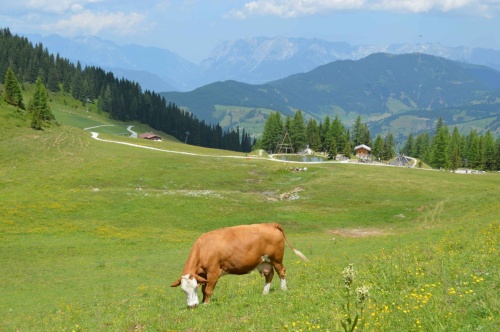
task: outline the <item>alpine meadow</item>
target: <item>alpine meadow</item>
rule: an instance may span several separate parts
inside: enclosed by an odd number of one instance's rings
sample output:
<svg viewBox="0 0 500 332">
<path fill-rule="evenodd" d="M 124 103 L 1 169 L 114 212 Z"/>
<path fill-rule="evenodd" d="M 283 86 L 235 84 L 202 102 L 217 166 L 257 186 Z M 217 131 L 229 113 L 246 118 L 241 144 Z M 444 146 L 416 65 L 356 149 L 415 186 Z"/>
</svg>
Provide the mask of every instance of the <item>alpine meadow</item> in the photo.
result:
<svg viewBox="0 0 500 332">
<path fill-rule="evenodd" d="M 306 163 L 277 161 L 260 151 L 238 152 L 186 144 L 184 139 L 132 119 L 118 119 L 98 109 L 98 104 L 75 98 L 60 82 L 56 89 L 42 87 L 36 80 L 23 79 L 29 72 L 13 65 L 2 66 L 2 80 L 10 66 L 20 87 L 14 100 L 5 101 L 6 83 L 0 84 L 0 275 L 0 331 L 479 331 L 500 330 L 500 279 L 500 173 L 491 171 L 462 173 L 364 163 L 332 161 Z M 290 242 L 310 260 L 302 261 L 286 247 L 284 261 L 287 272 L 288 291 L 282 291 L 276 275 L 268 295 L 262 295 L 263 278 L 256 272 L 240 276 L 221 277 L 209 304 L 187 310 L 184 292 L 169 286 L 178 279 L 194 242 L 203 233 L 223 227 L 268 222 L 281 223 Z M 37 96 L 43 92 L 45 117 L 33 127 Z M 153 132 L 163 138 L 160 142 L 131 137 L 131 133 Z M 175 119 L 197 120 L 180 112 Z M 156 96 L 145 94 L 150 103 Z"/>
</svg>

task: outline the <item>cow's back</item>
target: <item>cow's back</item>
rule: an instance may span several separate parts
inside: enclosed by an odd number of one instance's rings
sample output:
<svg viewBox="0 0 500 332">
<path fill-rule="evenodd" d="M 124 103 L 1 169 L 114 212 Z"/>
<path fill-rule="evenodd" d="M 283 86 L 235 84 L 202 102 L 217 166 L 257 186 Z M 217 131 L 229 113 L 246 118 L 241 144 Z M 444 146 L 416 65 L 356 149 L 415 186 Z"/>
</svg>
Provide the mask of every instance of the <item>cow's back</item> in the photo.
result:
<svg viewBox="0 0 500 332">
<path fill-rule="evenodd" d="M 253 224 L 251 225 L 243 225 L 219 229 L 204 234 L 197 240 L 195 244 L 199 258 L 200 268 L 205 269 L 218 265 L 222 269 L 229 273 L 241 274 L 250 272 L 262 261 L 263 257 L 280 261 L 283 259 L 284 249 L 284 237 L 279 224 Z"/>
</svg>

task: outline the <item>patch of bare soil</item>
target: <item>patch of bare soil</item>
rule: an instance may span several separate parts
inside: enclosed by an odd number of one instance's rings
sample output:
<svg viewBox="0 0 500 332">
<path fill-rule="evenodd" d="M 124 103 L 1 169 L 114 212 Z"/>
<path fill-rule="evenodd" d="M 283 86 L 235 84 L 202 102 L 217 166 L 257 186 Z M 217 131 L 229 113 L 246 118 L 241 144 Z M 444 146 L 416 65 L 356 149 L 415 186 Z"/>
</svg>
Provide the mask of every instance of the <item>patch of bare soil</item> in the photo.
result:
<svg viewBox="0 0 500 332">
<path fill-rule="evenodd" d="M 299 187 L 296 188 L 288 192 L 280 193 L 272 191 L 261 193 L 267 198 L 265 199 L 269 202 L 286 201 L 290 201 L 299 199 L 299 197 L 298 193 L 304 190 L 303 188 Z"/>
<path fill-rule="evenodd" d="M 328 231 L 329 234 L 353 238 L 366 237 L 379 236 L 386 235 L 390 234 L 386 232 L 378 229 L 370 228 L 356 228 L 352 229 L 336 229 Z"/>
</svg>

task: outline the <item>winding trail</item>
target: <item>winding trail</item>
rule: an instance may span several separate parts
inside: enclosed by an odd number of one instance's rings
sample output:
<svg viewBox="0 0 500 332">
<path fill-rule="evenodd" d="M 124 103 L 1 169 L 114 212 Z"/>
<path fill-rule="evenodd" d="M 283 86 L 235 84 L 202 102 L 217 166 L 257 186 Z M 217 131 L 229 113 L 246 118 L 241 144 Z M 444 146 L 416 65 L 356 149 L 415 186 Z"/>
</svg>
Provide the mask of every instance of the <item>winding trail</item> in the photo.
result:
<svg viewBox="0 0 500 332">
<path fill-rule="evenodd" d="M 310 165 L 314 164 L 331 163 L 339 163 L 337 162 L 324 161 L 312 162 L 290 161 L 278 159 L 274 159 L 272 155 L 268 158 L 259 156 L 238 156 L 218 155 L 214 155 L 202 154 L 178 151 L 164 149 L 152 147 L 136 144 L 131 143 L 112 140 L 102 139 L 98 137 L 99 133 L 91 131 L 91 137 L 96 140 L 104 142 L 117 144 L 140 148 L 169 153 L 203 157 L 222 158 L 244 159 L 251 160 L 264 160 L 284 163 L 285 164 L 305 164 Z M 370 164 L 350 162 L 346 161 L 347 162 L 339 162 L 342 163 L 346 163 L 354 165 L 360 164 L 361 165 L 400 167 L 386 164 Z M 131 133 L 131 137 L 137 137 L 137 134 L 130 129 L 134 126 L 130 126 L 126 129 Z M 100 127 L 107 126 L 115 126 L 113 125 L 101 125 L 83 129 L 88 130 Z M 412 167 L 413 169 L 416 163 L 416 159 L 412 158 L 415 162 Z M 132 136 L 135 134 L 136 136 Z"/>
<path fill-rule="evenodd" d="M 136 132 L 131 130 L 132 127 L 133 129 L 133 126 L 131 125 L 127 127 L 127 132 L 128 130 L 131 134 L 130 137 L 135 138 L 137 138 L 137 134 Z"/>
<path fill-rule="evenodd" d="M 163 152 L 179 154 L 195 156 L 222 158 L 250 159 L 257 159 L 268 160 L 270 159 L 260 157 L 250 156 L 234 156 L 212 155 L 198 154 L 194 153 L 178 151 L 170 150 L 163 149 L 136 144 L 125 142 L 110 140 L 102 139 L 98 137 L 99 133 L 95 132 L 91 132 L 91 137 L 99 141 L 124 145 L 141 148 Z M 90 127 L 85 129 L 91 129 Z"/>
</svg>

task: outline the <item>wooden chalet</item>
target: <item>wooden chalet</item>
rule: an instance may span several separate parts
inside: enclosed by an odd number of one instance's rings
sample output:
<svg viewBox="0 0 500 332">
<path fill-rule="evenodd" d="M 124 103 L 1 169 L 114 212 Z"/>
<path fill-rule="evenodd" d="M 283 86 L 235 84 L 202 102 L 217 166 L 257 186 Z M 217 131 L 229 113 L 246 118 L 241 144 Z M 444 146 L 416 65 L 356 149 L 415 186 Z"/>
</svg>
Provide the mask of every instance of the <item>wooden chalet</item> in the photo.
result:
<svg viewBox="0 0 500 332">
<path fill-rule="evenodd" d="M 371 148 L 368 146 L 364 144 L 360 144 L 362 145 L 359 145 L 354 148 L 355 154 L 358 157 L 366 157 L 370 155 L 371 153 Z"/>
<path fill-rule="evenodd" d="M 137 136 L 140 138 L 150 140 L 157 141 L 161 141 L 162 139 L 161 137 L 155 134 L 148 132 L 147 132 Z"/>
</svg>

